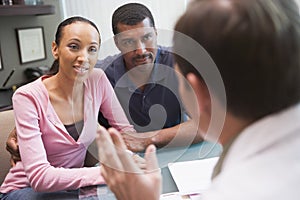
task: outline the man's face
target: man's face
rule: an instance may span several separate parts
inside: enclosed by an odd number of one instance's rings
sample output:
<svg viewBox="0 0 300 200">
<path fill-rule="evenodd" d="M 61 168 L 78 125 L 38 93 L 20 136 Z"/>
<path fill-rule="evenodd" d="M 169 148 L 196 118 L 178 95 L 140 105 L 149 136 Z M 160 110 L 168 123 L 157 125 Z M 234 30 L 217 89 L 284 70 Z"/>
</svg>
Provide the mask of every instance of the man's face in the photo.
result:
<svg viewBox="0 0 300 200">
<path fill-rule="evenodd" d="M 139 23 L 135 25 L 126 25 L 121 23 L 117 24 L 117 28 L 120 34 L 115 35 L 115 41 L 116 45 L 121 52 L 123 56 L 127 70 L 129 70 L 137 66 L 154 63 L 157 51 L 157 33 L 155 28 L 151 26 L 149 18 L 145 18 L 144 20 Z"/>
</svg>

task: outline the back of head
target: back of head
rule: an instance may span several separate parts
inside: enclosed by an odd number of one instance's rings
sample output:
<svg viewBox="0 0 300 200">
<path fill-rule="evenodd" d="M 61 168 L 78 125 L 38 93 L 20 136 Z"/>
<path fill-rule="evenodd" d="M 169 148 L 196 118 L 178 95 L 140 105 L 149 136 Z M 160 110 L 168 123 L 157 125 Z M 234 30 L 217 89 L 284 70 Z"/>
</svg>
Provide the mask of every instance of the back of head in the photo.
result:
<svg viewBox="0 0 300 200">
<path fill-rule="evenodd" d="M 123 5 L 115 10 L 112 17 L 112 27 L 114 35 L 118 34 L 117 26 L 119 22 L 120 23 L 128 25 L 135 25 L 141 22 L 146 18 L 149 18 L 152 26 L 155 27 L 154 19 L 151 12 L 150 11 L 147 7 L 141 4 L 137 3 L 129 3 L 124 5 Z"/>
<path fill-rule="evenodd" d="M 222 77 L 225 87 L 227 99 L 227 109 L 234 115 L 247 119 L 255 120 L 293 105 L 300 101 L 300 61 L 299 57 L 300 53 L 300 24 L 299 11 L 296 3 L 292 0 L 196 0 L 190 4 L 188 10 L 179 20 L 176 25 L 175 30 L 184 34 L 192 38 L 202 45 L 214 61 Z M 197 69 L 205 66 L 195 66 L 196 69 L 190 66 L 178 56 L 176 58 L 181 70 L 185 75 L 190 72 L 196 73 L 201 70 Z M 177 40 L 175 33 L 174 38 L 174 50 L 179 49 L 189 51 L 189 47 L 182 42 Z"/>
</svg>

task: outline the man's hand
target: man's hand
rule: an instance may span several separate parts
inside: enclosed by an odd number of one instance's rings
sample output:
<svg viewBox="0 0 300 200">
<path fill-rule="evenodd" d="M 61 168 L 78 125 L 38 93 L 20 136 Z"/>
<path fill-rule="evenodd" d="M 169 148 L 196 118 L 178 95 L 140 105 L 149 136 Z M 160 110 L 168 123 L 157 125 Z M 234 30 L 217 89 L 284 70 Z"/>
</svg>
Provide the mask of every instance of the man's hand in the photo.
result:
<svg viewBox="0 0 300 200">
<path fill-rule="evenodd" d="M 148 200 L 158 200 L 161 192 L 161 179 L 160 170 L 158 166 L 156 155 L 155 156 L 156 149 L 154 145 L 150 145 L 146 150 L 145 158 L 146 164 L 145 171 L 141 170 L 128 152 L 125 144 L 120 133 L 115 129 L 112 128 L 107 131 L 104 127 L 99 127 L 98 131 L 97 140 L 99 152 L 99 159 L 102 165 L 101 168 L 101 173 L 110 189 L 118 199 L 127 200 L 138 200 L 143 199 Z"/>
<path fill-rule="evenodd" d="M 11 161 L 10 159 L 11 166 L 14 166 L 16 163 L 17 162 L 21 160 L 17 139 L 16 127 L 10 133 L 6 142 L 6 149 L 11 155 Z"/>
<path fill-rule="evenodd" d="M 140 152 L 145 150 L 149 145 L 153 143 L 151 138 L 155 136 L 155 132 L 148 132 L 146 133 L 122 133 L 123 140 L 124 140 L 126 145 L 128 149 L 134 152 Z"/>
</svg>

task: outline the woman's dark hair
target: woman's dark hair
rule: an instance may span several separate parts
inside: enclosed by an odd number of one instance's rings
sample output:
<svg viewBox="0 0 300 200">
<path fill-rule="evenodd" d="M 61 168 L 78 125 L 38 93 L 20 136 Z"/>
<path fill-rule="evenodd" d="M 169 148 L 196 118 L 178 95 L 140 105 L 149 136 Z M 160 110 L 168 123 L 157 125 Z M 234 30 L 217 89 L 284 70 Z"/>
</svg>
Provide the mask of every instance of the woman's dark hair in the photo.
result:
<svg viewBox="0 0 300 200">
<path fill-rule="evenodd" d="M 137 3 L 130 3 L 123 5 L 116 9 L 112 17 L 112 28 L 114 35 L 118 34 L 119 33 L 117 27 L 118 23 L 120 23 L 128 25 L 135 25 L 141 22 L 146 18 L 149 18 L 152 27 L 155 27 L 154 19 L 151 12 L 150 11 L 147 7 L 141 4 Z"/>
<path fill-rule="evenodd" d="M 187 12 L 179 19 L 175 27 L 176 31 L 180 32 L 193 39 L 205 49 L 214 61 L 222 77 L 225 86 L 227 102 L 227 109 L 233 114 L 239 117 L 255 120 L 293 105 L 300 101 L 300 61 L 299 57 L 300 53 L 300 20 L 298 7 L 293 0 L 230 0 L 226 1 L 212 0 L 195 0 L 189 7 Z M 193 67 L 185 62 L 182 56 L 175 55 L 175 59 L 178 64 L 183 75 L 190 73 L 198 74 L 205 65 L 201 65 Z M 192 52 L 187 44 L 179 40 L 175 33 L 174 38 L 174 51 L 186 52 L 193 55 L 201 62 L 198 52 Z"/>
<path fill-rule="evenodd" d="M 55 35 L 55 42 L 59 47 L 62 36 L 64 27 L 71 24 L 78 22 L 84 22 L 89 24 L 94 27 L 97 31 L 99 35 L 99 39 L 100 37 L 100 33 L 96 25 L 91 21 L 83 17 L 78 16 L 74 16 L 66 19 L 59 24 Z M 55 59 L 50 69 L 48 74 L 49 74 L 53 75 L 57 73 L 59 68 L 59 61 Z M 99 42 L 100 44 L 101 40 L 101 38 Z"/>
</svg>

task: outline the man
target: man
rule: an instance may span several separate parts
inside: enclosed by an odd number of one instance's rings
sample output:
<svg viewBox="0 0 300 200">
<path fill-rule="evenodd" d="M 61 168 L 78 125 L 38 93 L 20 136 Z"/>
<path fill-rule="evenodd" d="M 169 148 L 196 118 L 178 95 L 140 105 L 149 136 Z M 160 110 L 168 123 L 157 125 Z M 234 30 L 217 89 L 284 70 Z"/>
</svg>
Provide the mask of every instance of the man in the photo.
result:
<svg viewBox="0 0 300 200">
<path fill-rule="evenodd" d="M 178 83 L 176 75 L 173 68 L 174 63 L 171 48 L 162 47 L 157 45 L 157 33 L 153 16 L 149 9 L 144 5 L 137 3 L 128 3 L 115 10 L 112 17 L 112 27 L 114 35 L 114 41 L 121 53 L 107 58 L 98 62 L 95 67 L 102 68 L 105 72 L 114 89 L 130 123 L 134 126 L 138 133 L 124 133 L 123 136 L 129 149 L 133 151 L 144 151 L 149 144 L 154 144 L 158 147 L 169 146 L 182 146 L 202 141 L 202 137 L 197 133 L 196 128 L 189 119 L 188 121 L 178 93 Z M 12 155 L 14 161 L 20 160 L 18 152 L 15 131 L 13 130 L 7 141 L 7 149 Z M 103 115 L 99 113 L 99 123 L 106 127 L 111 127 Z"/>
<path fill-rule="evenodd" d="M 109 57 L 102 61 L 98 62 L 97 66 L 103 68 L 114 89 L 130 123 L 133 124 L 138 133 L 134 134 L 124 134 L 124 138 L 128 144 L 128 148 L 134 151 L 142 151 L 150 144 L 154 144 L 159 147 L 167 145 L 188 145 L 194 142 L 198 142 L 202 140 L 200 136 L 196 134 L 196 128 L 192 126 L 191 120 L 186 121 L 186 117 L 178 92 L 178 84 L 176 75 L 173 68 L 173 55 L 170 48 L 161 47 L 157 45 L 157 33 L 153 17 L 149 9 L 143 5 L 138 3 L 128 3 L 115 10 L 112 17 L 112 26 L 115 44 L 121 53 L 117 55 Z M 100 113 L 99 118 L 100 124 L 106 124 L 102 115 Z M 180 135 L 183 129 L 188 130 L 189 134 Z M 149 132 L 141 134 L 139 132 Z"/>
<path fill-rule="evenodd" d="M 203 0 L 192 2 L 186 12 L 179 20 L 176 25 L 175 30 L 186 35 L 204 47 L 216 65 L 223 80 L 226 92 L 227 101 L 223 101 L 223 93 L 206 74 L 214 69 L 209 63 L 201 63 L 203 53 L 175 33 L 174 38 L 174 51 L 182 54 L 175 58 L 178 69 L 190 84 L 193 90 L 189 89 L 183 81 L 180 77 L 179 90 L 187 110 L 192 118 L 199 118 L 199 132 L 203 137 L 212 141 L 217 141 L 223 145 L 223 152 L 215 168 L 211 188 L 202 195 L 204 200 L 243 200 L 299 199 L 300 173 L 299 169 L 300 157 L 300 126 L 297 122 L 300 118 L 300 59 L 300 19 L 298 7 L 293 0 Z M 161 179 L 155 154 L 155 147 L 151 144 L 146 151 L 146 157 L 147 169 L 145 173 L 139 170 L 132 160 L 124 151 L 126 147 L 119 133 L 114 129 L 107 130 L 100 126 L 97 140 L 99 148 L 100 160 L 103 164 L 101 172 L 110 188 L 114 192 L 118 199 L 159 199 Z M 218 105 L 218 113 L 226 112 L 223 128 L 220 133 L 207 131 L 212 120 L 212 104 Z M 195 91 L 198 109 L 193 106 L 190 96 Z M 191 57 L 193 66 L 189 63 Z"/>
</svg>

